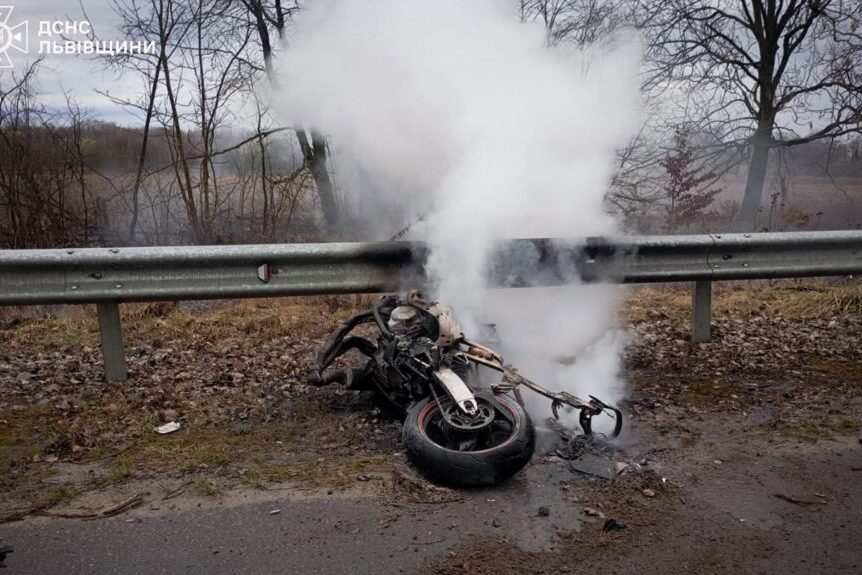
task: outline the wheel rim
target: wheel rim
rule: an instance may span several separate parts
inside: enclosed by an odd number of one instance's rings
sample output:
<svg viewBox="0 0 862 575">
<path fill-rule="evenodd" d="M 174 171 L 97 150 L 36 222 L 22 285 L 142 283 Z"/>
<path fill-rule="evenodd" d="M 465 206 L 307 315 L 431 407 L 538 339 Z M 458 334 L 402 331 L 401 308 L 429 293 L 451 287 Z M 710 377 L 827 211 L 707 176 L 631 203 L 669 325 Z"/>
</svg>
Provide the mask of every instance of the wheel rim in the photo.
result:
<svg viewBox="0 0 862 575">
<path fill-rule="evenodd" d="M 483 397 L 477 397 L 477 401 L 489 406 L 494 410 L 495 416 L 491 424 L 476 432 L 468 432 L 460 431 L 449 426 L 443 417 L 440 404 L 434 399 L 424 406 L 418 417 L 418 426 L 420 433 L 439 448 L 449 451 L 464 453 L 481 453 L 501 449 L 515 440 L 521 430 L 522 418 L 506 399 L 495 398 L 493 404 Z"/>
</svg>

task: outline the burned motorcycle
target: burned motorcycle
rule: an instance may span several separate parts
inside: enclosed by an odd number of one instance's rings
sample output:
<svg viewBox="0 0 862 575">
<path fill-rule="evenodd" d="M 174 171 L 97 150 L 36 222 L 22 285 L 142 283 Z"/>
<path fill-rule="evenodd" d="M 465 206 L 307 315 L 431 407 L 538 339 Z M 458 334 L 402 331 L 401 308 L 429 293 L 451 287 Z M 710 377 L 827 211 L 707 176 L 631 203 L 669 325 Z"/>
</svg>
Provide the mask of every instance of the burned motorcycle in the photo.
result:
<svg viewBox="0 0 862 575">
<path fill-rule="evenodd" d="M 328 339 L 312 367 L 311 382 L 320 385 L 338 382 L 352 389 L 374 389 L 404 418 L 403 439 L 409 458 L 418 469 L 432 481 L 453 486 L 479 486 L 497 483 L 519 471 L 531 458 L 535 444 L 533 424 L 523 406 L 521 386 L 551 398 L 553 415 L 558 419 L 561 407 L 579 409 L 579 421 L 585 435 L 592 435 L 592 417 L 604 414 L 611 418 L 614 427 L 608 435 L 615 438 L 620 432 L 623 423 L 620 411 L 592 396 L 586 401 L 565 392 L 553 392 L 526 378 L 504 362 L 499 354 L 480 343 L 465 337 L 449 309 L 439 303 L 426 301 L 415 289 L 403 297 L 383 296 L 369 309 L 344 321 Z M 363 369 L 327 370 L 337 358 L 354 348 L 369 358 Z M 376 342 L 350 333 L 362 324 L 373 324 L 376 328 Z M 502 373 L 500 380 L 489 383 L 479 375 L 482 367 Z"/>
</svg>

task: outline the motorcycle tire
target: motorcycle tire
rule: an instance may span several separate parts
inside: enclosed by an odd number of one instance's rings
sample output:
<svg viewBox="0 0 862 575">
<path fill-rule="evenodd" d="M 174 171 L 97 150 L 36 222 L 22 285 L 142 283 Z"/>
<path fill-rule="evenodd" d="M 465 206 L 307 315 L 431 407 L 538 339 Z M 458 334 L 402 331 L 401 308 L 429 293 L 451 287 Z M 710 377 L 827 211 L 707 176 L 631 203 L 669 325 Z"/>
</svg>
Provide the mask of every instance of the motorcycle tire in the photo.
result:
<svg viewBox="0 0 862 575">
<path fill-rule="evenodd" d="M 535 435 L 532 421 L 519 403 L 509 396 L 500 394 L 478 393 L 477 400 L 491 401 L 496 406 L 495 419 L 488 429 L 485 439 L 471 448 L 462 449 L 445 439 L 443 430 L 439 426 L 444 424 L 439 403 L 434 397 L 426 398 L 410 408 L 404 423 L 402 436 L 409 459 L 422 474 L 435 483 L 455 487 L 478 487 L 496 484 L 514 475 L 529 462 L 535 447 Z"/>
</svg>

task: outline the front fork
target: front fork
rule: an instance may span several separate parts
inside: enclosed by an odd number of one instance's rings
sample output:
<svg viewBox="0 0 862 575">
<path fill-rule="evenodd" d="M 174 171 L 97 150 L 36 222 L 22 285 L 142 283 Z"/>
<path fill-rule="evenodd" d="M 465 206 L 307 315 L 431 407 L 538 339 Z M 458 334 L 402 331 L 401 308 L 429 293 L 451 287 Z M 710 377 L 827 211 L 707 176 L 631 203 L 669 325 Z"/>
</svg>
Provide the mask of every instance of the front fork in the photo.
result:
<svg viewBox="0 0 862 575">
<path fill-rule="evenodd" d="M 477 363 L 499 371 L 504 375 L 501 382 L 491 387 L 496 392 L 512 391 L 522 404 L 519 387 L 523 386 L 550 399 L 552 403 L 551 408 L 555 419 L 559 420 L 559 410 L 562 406 L 567 405 L 580 411 L 579 422 L 586 436 L 592 435 L 592 417 L 610 411 L 614 418 L 614 429 L 608 436 L 615 439 L 622 431 L 623 417 L 620 410 L 603 402 L 594 396 L 589 396 L 589 401 L 585 401 L 566 392 L 558 392 L 552 391 L 530 380 L 519 373 L 516 368 L 498 361 L 499 356 L 491 357 L 482 357 L 467 352 L 467 358 Z"/>
</svg>

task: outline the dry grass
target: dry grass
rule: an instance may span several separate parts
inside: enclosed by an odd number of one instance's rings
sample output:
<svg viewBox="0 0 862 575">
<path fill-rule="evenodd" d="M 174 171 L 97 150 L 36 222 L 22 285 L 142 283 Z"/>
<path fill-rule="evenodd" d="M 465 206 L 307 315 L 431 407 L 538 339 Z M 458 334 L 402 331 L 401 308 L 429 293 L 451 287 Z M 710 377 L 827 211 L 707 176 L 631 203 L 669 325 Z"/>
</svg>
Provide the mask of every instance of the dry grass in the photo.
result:
<svg viewBox="0 0 862 575">
<path fill-rule="evenodd" d="M 296 485 L 336 487 L 352 485 L 357 475 L 387 470 L 391 457 L 367 445 L 362 434 L 352 435 L 366 413 L 342 413 L 320 399 L 293 398 L 286 406 L 283 398 L 261 397 L 269 391 L 266 383 L 246 371 L 248 385 L 226 384 L 215 392 L 199 383 L 193 366 L 189 377 L 166 380 L 162 387 L 142 371 L 133 381 L 105 384 L 85 378 L 80 388 L 72 388 L 64 380 L 40 402 L 39 397 L 18 398 L 0 411 L 0 512 L 27 506 L 40 508 L 67 500 L 83 489 L 102 488 L 136 478 L 187 475 L 218 484 L 228 476 L 252 482 L 254 471 L 244 478 L 244 470 L 258 470 L 260 488 L 274 481 L 288 481 Z M 213 345 L 240 350 L 273 340 L 305 340 L 300 349 L 312 349 L 342 318 L 371 303 L 368 297 L 315 297 L 176 304 L 132 304 L 122 306 L 124 337 L 129 349 L 146 346 L 143 353 L 151 356 L 164 347 L 211 354 Z M 16 350 L 9 357 L 36 359 L 41 352 L 55 352 L 74 358 L 98 358 L 98 332 L 95 308 L 90 306 L 49 311 L 57 315 L 13 317 L 5 314 L 6 328 L 0 332 L 0 344 Z M 44 456 L 56 454 L 62 459 L 95 465 L 102 470 L 84 484 L 64 486 L 62 490 L 43 482 L 56 471 Z M 185 429 L 165 437 L 154 434 L 153 427 L 164 422 L 164 409 L 178 410 Z M 178 359 L 162 377 L 173 378 L 183 365 Z M 82 347 L 93 348 L 82 355 Z"/>
<path fill-rule="evenodd" d="M 287 482 L 301 486 L 318 488 L 327 487 L 343 488 L 354 484 L 359 476 L 373 474 L 390 474 L 395 467 L 395 459 L 385 454 L 352 453 L 342 456 L 320 457 L 308 460 L 289 463 L 266 463 L 250 467 L 244 471 L 243 478 L 245 482 L 254 487 L 265 489 L 267 484 Z"/>
<path fill-rule="evenodd" d="M 688 383 L 687 387 L 688 389 L 687 398 L 692 405 L 704 406 L 729 399 L 735 399 L 740 390 L 727 381 L 718 379 L 713 381 L 693 381 Z"/>
<path fill-rule="evenodd" d="M 862 283 L 834 285 L 812 280 L 802 282 L 783 281 L 765 285 L 763 281 L 758 284 L 725 282 L 713 284 L 713 314 L 743 318 L 760 313 L 771 315 L 779 314 L 789 318 L 809 319 L 814 318 L 827 319 L 831 317 L 847 315 L 862 315 Z M 638 323 L 646 321 L 656 314 L 662 314 L 673 319 L 688 319 L 691 312 L 691 293 L 688 285 L 674 285 L 661 287 L 641 287 L 630 289 L 622 315 L 625 320 Z"/>
<path fill-rule="evenodd" d="M 70 317 L 57 318 L 49 317 L 37 319 L 33 318 L 24 320 L 13 330 L 0 331 L 0 342 L 9 343 L 30 349 L 35 353 L 79 349 L 83 347 L 94 347 L 98 345 L 99 339 L 97 324 L 94 311 L 92 318 L 87 314 L 75 314 Z"/>
<path fill-rule="evenodd" d="M 258 344 L 286 334 L 321 337 L 339 320 L 355 310 L 369 306 L 373 296 L 320 296 L 308 297 L 238 300 L 227 302 L 210 302 L 185 305 L 164 302 L 122 305 L 124 340 L 131 346 L 175 339 L 208 342 L 240 337 L 252 344 Z M 790 318 L 827 318 L 851 314 L 862 315 L 862 282 L 834 286 L 817 280 L 784 280 L 771 282 L 721 282 L 713 285 L 713 314 L 745 318 L 757 313 L 780 314 Z M 73 306 L 66 308 L 47 308 L 54 312 L 36 318 L 29 313 L 16 316 L 14 311 L 6 310 L 0 320 L 15 328 L 0 331 L 0 341 L 28 347 L 35 352 L 72 350 L 99 345 L 97 320 L 94 306 Z M 691 307 L 691 294 L 688 284 L 668 285 L 630 288 L 620 317 L 625 321 L 645 322 L 656 314 L 687 321 Z"/>
<path fill-rule="evenodd" d="M 219 489 L 212 481 L 206 478 L 197 478 L 193 483 L 194 490 L 200 495 L 207 497 L 216 497 L 219 493 Z"/>
<path fill-rule="evenodd" d="M 387 454 L 375 453 L 360 449 L 363 439 L 350 430 L 357 424 L 357 415 L 338 413 L 317 402 L 307 401 L 296 405 L 287 417 L 268 423 L 238 424 L 229 428 L 219 427 L 185 429 L 171 435 L 142 437 L 112 461 L 111 483 L 133 475 L 169 473 L 221 473 L 240 469 L 245 482 L 261 487 L 270 482 L 288 481 L 303 486 L 343 486 L 352 484 L 357 474 L 387 470 L 391 465 L 391 457 Z"/>
<path fill-rule="evenodd" d="M 846 417 L 823 415 L 825 416 L 805 416 L 782 422 L 763 434 L 767 440 L 774 440 L 780 438 L 798 440 L 812 443 L 837 436 L 850 436 L 859 432 L 862 427 L 862 421 Z"/>
<path fill-rule="evenodd" d="M 55 415 L 51 409 L 42 407 L 0 414 L 0 464 L 0 517 L 4 517 L 10 510 L 22 508 L 41 509 L 71 500 L 84 491 L 103 488 L 129 480 L 153 477 L 192 477 L 193 492 L 205 496 L 219 495 L 219 486 L 236 478 L 244 483 L 263 489 L 274 483 L 288 483 L 299 488 L 345 488 L 355 484 L 359 476 L 391 473 L 396 460 L 389 450 L 379 450 L 367 444 L 365 434 L 361 430 L 363 414 L 335 412 L 324 403 L 310 400 L 297 404 L 285 418 L 274 421 L 238 424 L 228 427 L 188 427 L 171 435 L 160 436 L 150 430 L 126 444 L 92 451 L 80 463 L 95 464 L 100 471 L 83 482 L 55 485 L 45 483 L 56 471 L 52 464 L 34 461 L 34 456 L 44 457 L 57 441 L 57 437 L 67 437 L 67 430 L 53 431 Z"/>
<path fill-rule="evenodd" d="M 168 302 L 121 305 L 124 341 L 131 346 L 175 339 L 209 342 L 240 337 L 251 344 L 261 343 L 286 334 L 301 334 L 305 336 L 321 336 L 337 321 L 356 309 L 369 306 L 373 296 L 319 296 L 307 297 L 237 300 L 226 302 L 199 302 L 187 305 Z M 0 331 L 0 342 L 29 347 L 35 352 L 66 351 L 99 346 L 98 323 L 94 306 L 70 306 L 61 308 L 53 307 L 43 309 L 41 316 L 36 316 L 32 309 L 6 309 L 0 319 L 8 328 Z"/>
<path fill-rule="evenodd" d="M 55 469 L 46 464 L 33 464 L 33 459 L 44 454 L 46 445 L 51 445 L 56 437 L 51 408 L 43 406 L 33 406 L 12 411 L 7 409 L 0 413 L 0 517 L 4 517 L 6 509 L 19 507 L 26 500 L 33 508 L 44 508 L 72 498 L 80 491 L 77 487 L 64 485 L 58 486 L 45 485 L 44 481 L 55 474 Z"/>
<path fill-rule="evenodd" d="M 835 376 L 836 381 L 846 384 L 850 384 L 862 387 L 862 363 L 856 363 L 842 362 L 831 360 L 826 360 L 815 363 L 812 367 L 813 369 Z"/>
<path fill-rule="evenodd" d="M 34 456 L 42 453 L 46 445 L 52 441 L 54 435 L 51 417 L 52 409 L 44 406 L 33 406 L 15 410 L 6 410 L 0 413 L 0 486 L 3 490 L 12 489 L 16 487 L 20 478 L 19 467 L 21 462 L 31 460 Z"/>
</svg>

